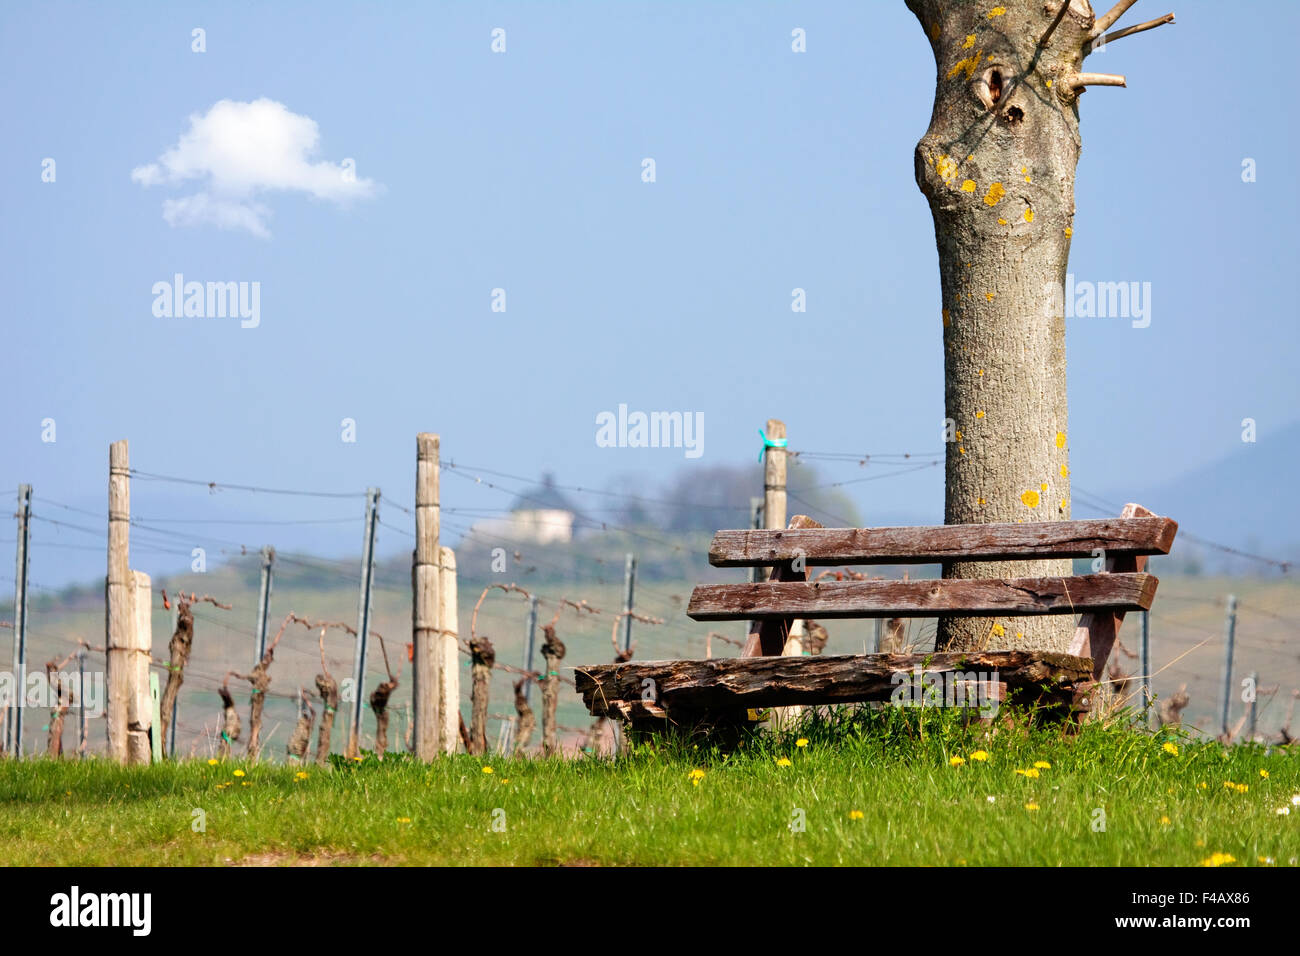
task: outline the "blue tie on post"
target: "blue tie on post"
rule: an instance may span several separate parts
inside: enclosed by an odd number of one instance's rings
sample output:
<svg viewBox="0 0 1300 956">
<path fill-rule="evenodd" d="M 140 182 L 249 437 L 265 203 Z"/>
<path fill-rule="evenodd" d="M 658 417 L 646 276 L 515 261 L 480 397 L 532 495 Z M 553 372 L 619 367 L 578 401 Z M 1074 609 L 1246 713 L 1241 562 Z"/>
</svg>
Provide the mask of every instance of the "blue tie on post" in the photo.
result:
<svg viewBox="0 0 1300 956">
<path fill-rule="evenodd" d="M 787 447 L 788 439 L 784 438 L 775 439 L 769 438 L 761 428 L 757 432 L 763 440 L 763 446 L 758 457 L 760 464 L 764 459 L 767 448 L 779 448 L 783 449 Z"/>
</svg>

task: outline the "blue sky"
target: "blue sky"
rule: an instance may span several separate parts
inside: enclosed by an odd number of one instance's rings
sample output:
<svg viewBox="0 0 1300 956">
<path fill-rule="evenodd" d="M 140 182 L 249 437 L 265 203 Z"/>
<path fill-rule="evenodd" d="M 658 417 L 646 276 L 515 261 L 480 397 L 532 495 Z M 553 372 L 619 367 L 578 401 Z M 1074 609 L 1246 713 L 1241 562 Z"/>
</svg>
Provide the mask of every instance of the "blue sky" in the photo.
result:
<svg viewBox="0 0 1300 956">
<path fill-rule="evenodd" d="M 40 497 L 103 513 L 108 442 L 129 437 L 133 466 L 151 472 L 279 487 L 363 490 L 369 484 L 410 505 L 417 431 L 440 431 L 445 456 L 522 476 L 553 468 L 562 481 L 598 487 L 633 472 L 653 486 L 681 468 L 754 460 L 762 421 L 784 417 L 795 449 L 934 453 L 941 447 L 942 363 L 937 264 L 930 213 L 912 178 L 912 149 L 929 122 L 935 73 L 929 46 L 901 0 L 858 3 L 6 4 L 0 14 L 0 59 L 6 148 L 0 155 L 0 258 L 5 264 L 7 373 L 0 381 L 0 493 L 30 481 Z M 1129 89 L 1093 89 L 1084 96 L 1071 270 L 1078 280 L 1151 282 L 1152 324 L 1139 330 L 1123 319 L 1076 319 L 1068 328 L 1072 472 L 1079 487 L 1109 489 L 1164 482 L 1241 449 L 1241 419 L 1256 418 L 1261 446 L 1296 419 L 1297 304 L 1293 283 L 1296 137 L 1289 48 L 1300 27 L 1300 5 L 1182 2 L 1177 24 L 1117 42 L 1089 60 L 1089 69 L 1126 73 Z M 371 196 L 315 196 L 292 190 L 257 193 L 269 234 L 166 222 L 162 204 L 203 191 L 202 181 L 140 185 L 131 172 L 158 159 L 218 102 L 265 98 L 318 125 L 317 163 L 354 159 L 357 177 L 377 184 Z M 356 502 L 212 496 L 137 482 L 134 510 L 151 517 L 360 516 Z M 619 406 L 704 413 L 705 455 L 690 461 L 679 450 L 597 448 L 594 417 Z M 180 272 L 189 280 L 260 282 L 261 322 L 154 317 L 152 286 Z M 862 514 L 942 515 L 939 469 L 855 489 Z M 32 577 L 54 583 L 102 572 L 102 554 L 38 550 Z M 355 551 L 360 523 L 282 533 L 281 544 Z M 510 499 L 444 479 L 447 505 L 500 507 Z M 1145 0 L 1123 23 L 1167 12 Z M 806 289 L 807 314 L 790 312 L 792 288 Z M 827 480 L 861 476 L 848 464 L 825 470 Z M 506 289 L 507 312 L 490 311 L 492 289 Z M 793 28 L 806 30 L 807 53 L 791 52 Z M 206 53 L 191 52 L 193 28 L 206 30 Z M 341 419 L 356 420 L 356 442 L 341 441 Z M 1244 158 L 1256 161 L 1257 182 L 1241 181 Z M 42 182 L 42 159 L 56 160 L 56 181 Z M 655 159 L 656 182 L 642 182 L 643 158 Z M 496 27 L 506 30 L 506 53 L 491 52 Z M 56 420 L 57 441 L 42 442 L 44 418 Z M 63 541 L 97 546 L 95 538 L 67 530 Z M 410 546 L 391 534 L 380 550 Z"/>
</svg>

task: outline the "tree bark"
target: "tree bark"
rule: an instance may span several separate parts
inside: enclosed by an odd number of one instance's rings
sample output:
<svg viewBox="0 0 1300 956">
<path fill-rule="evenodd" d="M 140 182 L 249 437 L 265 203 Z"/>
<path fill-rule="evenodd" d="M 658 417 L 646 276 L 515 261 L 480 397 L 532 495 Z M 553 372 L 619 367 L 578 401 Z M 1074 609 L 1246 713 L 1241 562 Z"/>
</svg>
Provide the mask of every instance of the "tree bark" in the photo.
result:
<svg viewBox="0 0 1300 956">
<path fill-rule="evenodd" d="M 1072 0 L 1064 12 L 1056 0 L 1011 0 L 1003 5 L 947 0 L 906 0 L 930 40 L 938 69 L 931 125 L 915 149 L 915 179 L 928 200 L 934 220 L 940 268 L 945 365 L 946 467 L 945 524 L 1064 520 L 1070 517 L 1064 306 L 1063 296 L 1074 211 L 1074 177 L 1080 146 L 1077 93 L 1065 79 L 1080 69 L 1095 17 L 1087 0 Z M 1063 652 L 1072 638 L 1072 621 L 1064 617 L 1008 622 L 974 618 L 945 618 L 939 623 L 938 649 L 1030 647 Z M 953 563 L 944 566 L 945 578 L 985 578 L 1069 575 L 1068 560 Z"/>
</svg>

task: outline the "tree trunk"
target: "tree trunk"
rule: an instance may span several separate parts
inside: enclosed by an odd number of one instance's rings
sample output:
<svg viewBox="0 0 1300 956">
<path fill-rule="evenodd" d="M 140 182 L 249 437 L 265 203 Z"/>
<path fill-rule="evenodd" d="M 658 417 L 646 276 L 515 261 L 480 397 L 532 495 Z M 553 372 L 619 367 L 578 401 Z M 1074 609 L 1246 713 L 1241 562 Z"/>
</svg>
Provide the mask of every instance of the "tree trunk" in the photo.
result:
<svg viewBox="0 0 1300 956">
<path fill-rule="evenodd" d="M 316 759 L 317 764 L 324 765 L 328 760 L 331 749 L 332 729 L 339 701 L 339 692 L 338 687 L 332 676 L 327 672 L 316 675 L 315 682 L 323 703 L 323 710 L 321 722 L 319 726 Z"/>
<path fill-rule="evenodd" d="M 472 688 L 471 693 L 472 703 L 470 736 L 471 744 L 470 753 L 480 755 L 487 754 L 487 723 L 491 672 L 495 662 L 495 652 L 493 646 L 487 637 L 473 639 L 470 644 L 472 666 L 471 671 Z"/>
<path fill-rule="evenodd" d="M 557 637 L 553 626 L 547 624 L 543 629 L 544 641 L 541 649 L 545 664 L 545 676 L 542 681 L 542 734 L 543 756 L 559 755 L 561 752 L 558 740 L 557 715 L 560 664 L 566 653 L 566 648 L 563 642 Z"/>
<path fill-rule="evenodd" d="M 299 703 L 299 718 L 291 735 L 287 747 L 287 754 L 303 762 L 310 744 L 311 731 L 315 716 L 315 712 L 305 692 L 301 692 Z"/>
<path fill-rule="evenodd" d="M 173 708 L 184 680 L 184 671 L 190 656 L 194 634 L 193 629 L 194 624 L 191 606 L 188 602 L 177 597 L 177 625 L 169 644 L 170 660 L 168 666 L 167 680 L 160 702 L 161 739 L 167 741 Z"/>
<path fill-rule="evenodd" d="M 931 205 L 939 254 L 945 370 L 946 524 L 1062 520 L 1070 518 L 1064 307 L 1063 294 L 1074 209 L 1074 177 L 1080 147 L 1077 93 L 1069 78 L 1080 69 L 1094 16 L 1087 0 L 1073 0 L 1063 15 L 1057 0 L 1008 0 L 1004 6 L 951 0 L 906 0 L 931 41 L 938 69 L 931 125 L 915 149 L 915 179 Z M 950 617 L 941 620 L 936 647 L 950 650 L 1027 647 L 1064 652 L 1075 629 L 1069 616 L 1019 621 Z M 944 567 L 945 578 L 988 578 L 1069 575 L 1069 560 L 953 563 Z"/>
<path fill-rule="evenodd" d="M 370 705 L 376 717 L 376 743 L 375 748 L 377 756 L 382 760 L 388 748 L 388 729 L 389 721 L 388 704 L 391 694 L 398 686 L 397 681 L 391 679 L 378 685 L 372 693 L 370 700 Z"/>
<path fill-rule="evenodd" d="M 525 675 L 522 679 L 514 684 L 515 698 L 515 706 L 517 714 L 517 726 L 515 736 L 514 753 L 519 756 L 524 754 L 534 732 L 536 725 L 535 715 L 524 694 L 524 687 L 532 678 Z"/>
<path fill-rule="evenodd" d="M 233 699 L 228 687 L 224 685 L 217 689 L 222 701 L 223 721 L 218 752 L 221 757 L 226 757 L 231 754 L 233 743 L 239 740 L 240 732 L 240 723 Z"/>
</svg>

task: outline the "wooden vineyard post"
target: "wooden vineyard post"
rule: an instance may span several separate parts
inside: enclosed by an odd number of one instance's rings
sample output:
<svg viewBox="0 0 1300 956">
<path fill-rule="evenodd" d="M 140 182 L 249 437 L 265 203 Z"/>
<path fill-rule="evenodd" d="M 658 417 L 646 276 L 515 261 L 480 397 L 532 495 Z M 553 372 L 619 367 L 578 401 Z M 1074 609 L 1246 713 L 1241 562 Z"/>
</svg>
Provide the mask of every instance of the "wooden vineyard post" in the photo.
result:
<svg viewBox="0 0 1300 956">
<path fill-rule="evenodd" d="M 135 588 L 132 601 L 133 625 L 130 635 L 131 642 L 126 660 L 126 667 L 129 677 L 127 725 L 128 762 L 134 764 L 147 764 L 151 762 L 152 750 L 153 702 L 151 692 L 150 668 L 152 644 L 151 633 L 151 581 L 149 575 L 138 571 L 130 571 Z"/>
<path fill-rule="evenodd" d="M 787 498 L 787 442 L 786 427 L 783 421 L 769 418 L 766 425 L 764 452 L 764 498 L 763 513 L 764 527 L 768 529 L 780 529 L 786 526 Z"/>
<path fill-rule="evenodd" d="M 443 689 L 439 674 L 442 669 L 442 638 L 440 620 L 440 557 L 439 457 L 440 441 L 438 434 L 420 433 L 417 437 L 417 469 L 415 499 L 415 532 L 416 542 L 413 572 L 413 693 L 415 711 L 414 746 L 417 759 L 431 761 L 439 752 L 443 732 L 439 718 Z"/>
<path fill-rule="evenodd" d="M 128 445 L 124 439 L 111 444 L 108 498 L 108 529 L 106 597 L 106 647 L 107 693 L 106 710 L 109 758 L 124 764 L 128 759 L 128 706 L 131 685 L 130 662 L 134 616 L 133 612 L 134 584 L 129 567 L 129 526 L 130 510 Z"/>
<path fill-rule="evenodd" d="M 26 682 L 25 664 L 28 602 L 27 597 L 27 584 L 29 565 L 29 539 L 32 489 L 31 485 L 23 484 L 18 489 L 17 531 L 16 540 L 13 659 L 14 699 L 10 702 L 7 732 L 12 735 L 11 752 L 17 759 L 23 756 L 23 711 Z"/>
<path fill-rule="evenodd" d="M 564 658 L 566 651 L 565 645 L 557 638 L 553 624 L 543 627 L 544 641 L 542 649 L 545 666 L 545 675 L 542 681 L 542 698 L 543 756 L 557 755 L 560 751 L 557 732 L 557 710 L 559 686 L 559 673 L 560 661 Z"/>
<path fill-rule="evenodd" d="M 440 557 L 439 580 L 439 606 L 437 643 L 438 663 L 438 740 L 441 753 L 456 754 L 460 735 L 460 700 L 457 587 L 457 570 L 455 554 L 452 548 L 442 545 L 439 550 Z"/>
</svg>

